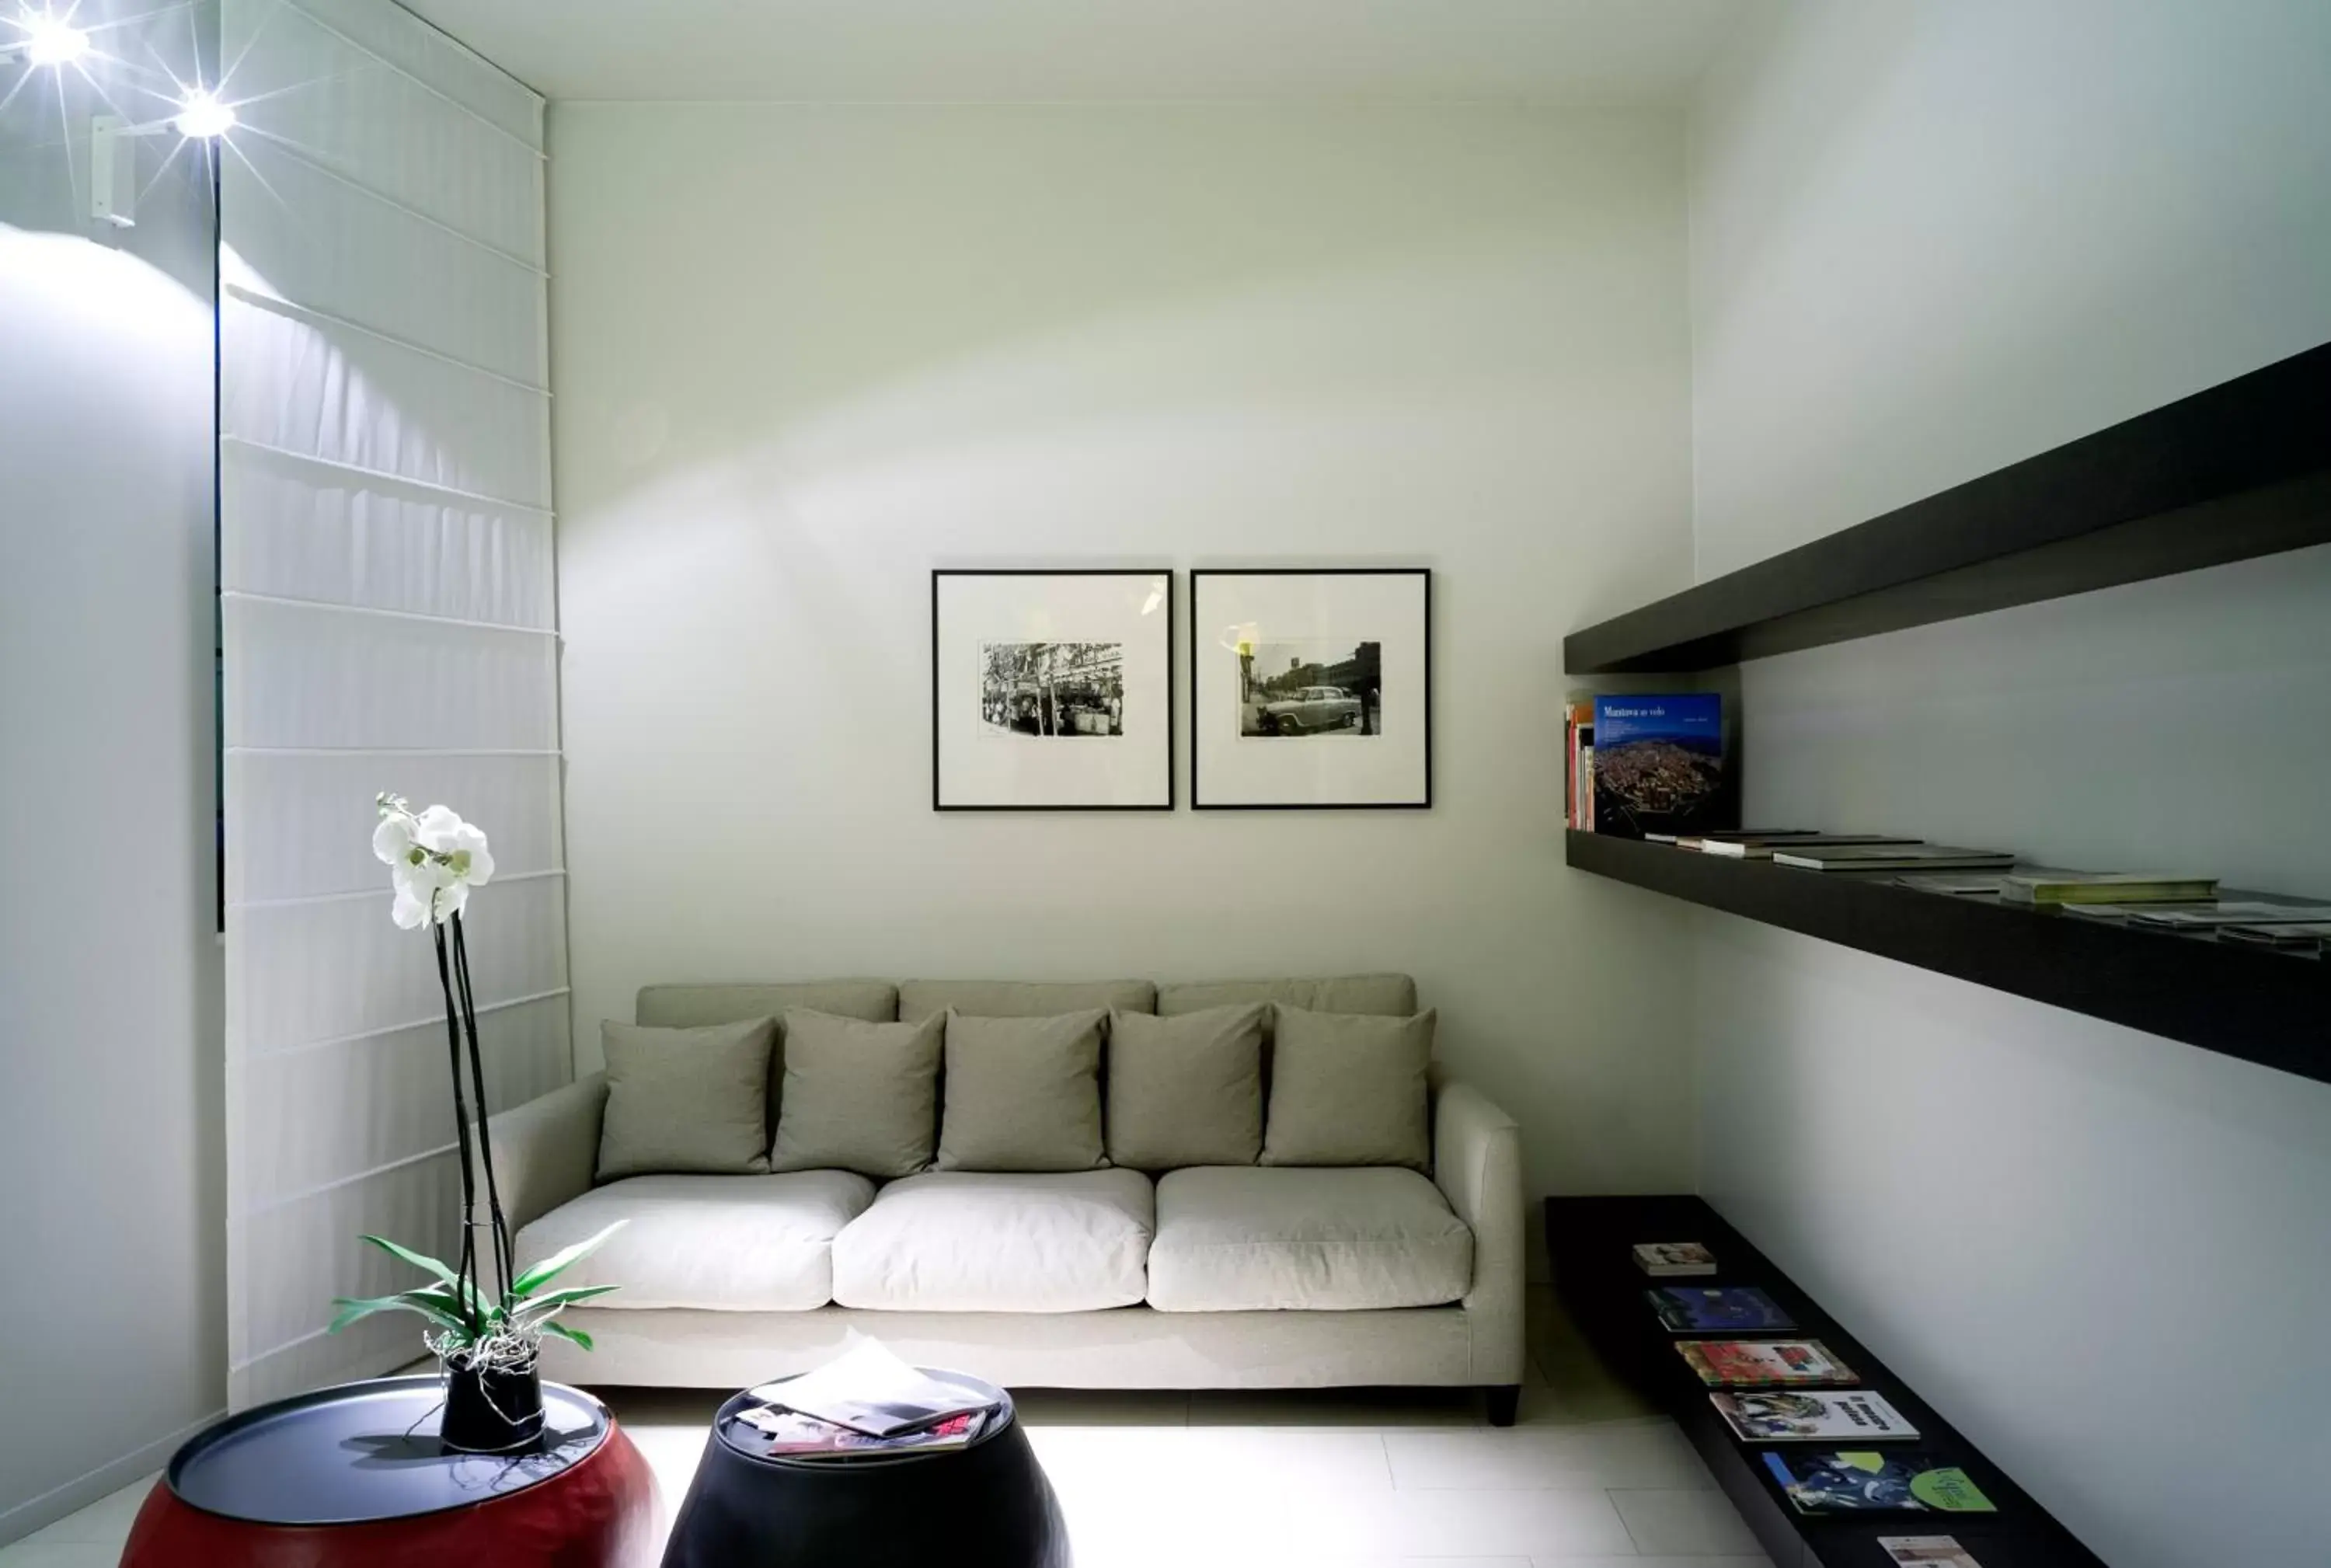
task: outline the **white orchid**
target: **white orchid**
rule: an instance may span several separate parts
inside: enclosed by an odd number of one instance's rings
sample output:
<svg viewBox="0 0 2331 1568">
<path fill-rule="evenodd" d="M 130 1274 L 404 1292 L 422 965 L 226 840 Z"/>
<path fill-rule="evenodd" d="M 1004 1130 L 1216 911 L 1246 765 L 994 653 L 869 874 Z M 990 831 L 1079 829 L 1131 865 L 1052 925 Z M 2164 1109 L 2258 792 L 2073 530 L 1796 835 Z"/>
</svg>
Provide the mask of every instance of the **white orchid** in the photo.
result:
<svg viewBox="0 0 2331 1568">
<path fill-rule="evenodd" d="M 487 884 L 495 870 L 486 834 L 440 803 L 416 814 L 404 798 L 385 792 L 376 800 L 381 820 L 372 837 L 375 856 L 391 867 L 395 898 L 391 916 L 399 928 L 413 929 L 432 923 L 445 924 L 464 908 L 471 888 Z"/>
</svg>

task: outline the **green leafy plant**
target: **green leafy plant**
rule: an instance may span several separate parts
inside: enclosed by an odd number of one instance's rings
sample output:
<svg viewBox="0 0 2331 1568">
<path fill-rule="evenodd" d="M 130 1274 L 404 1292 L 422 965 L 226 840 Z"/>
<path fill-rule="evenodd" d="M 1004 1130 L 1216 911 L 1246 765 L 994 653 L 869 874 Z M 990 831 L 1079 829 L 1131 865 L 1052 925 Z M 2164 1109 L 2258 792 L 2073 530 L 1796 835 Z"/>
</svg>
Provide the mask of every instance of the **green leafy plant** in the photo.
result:
<svg viewBox="0 0 2331 1568">
<path fill-rule="evenodd" d="M 620 1288 L 614 1284 L 543 1290 L 558 1275 L 598 1249 L 628 1221 L 620 1221 L 518 1275 L 498 1301 L 489 1301 L 481 1288 L 446 1263 L 373 1234 L 361 1239 L 400 1260 L 434 1277 L 434 1283 L 388 1296 L 370 1298 L 335 1297 L 338 1313 L 328 1327 L 336 1333 L 377 1312 L 402 1311 L 419 1315 L 432 1326 L 423 1335 L 429 1349 L 451 1365 L 484 1367 L 529 1364 L 544 1335 L 554 1335 L 590 1351 L 594 1345 L 588 1334 L 557 1321 L 566 1308 Z"/>
</svg>

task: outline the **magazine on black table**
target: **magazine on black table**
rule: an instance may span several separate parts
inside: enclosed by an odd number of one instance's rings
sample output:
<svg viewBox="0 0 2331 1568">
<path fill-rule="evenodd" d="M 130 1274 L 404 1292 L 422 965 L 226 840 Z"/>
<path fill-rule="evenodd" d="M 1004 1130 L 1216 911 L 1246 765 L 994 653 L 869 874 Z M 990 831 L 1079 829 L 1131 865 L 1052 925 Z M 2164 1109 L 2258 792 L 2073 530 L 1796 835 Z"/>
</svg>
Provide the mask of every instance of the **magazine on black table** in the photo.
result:
<svg viewBox="0 0 2331 1568">
<path fill-rule="evenodd" d="M 880 1440 L 915 1431 L 954 1417 L 992 1409 L 994 1398 L 985 1392 L 937 1377 L 906 1364 L 880 1343 L 865 1339 L 833 1362 L 799 1377 L 762 1384 L 750 1391 L 752 1399 Z"/>
</svg>

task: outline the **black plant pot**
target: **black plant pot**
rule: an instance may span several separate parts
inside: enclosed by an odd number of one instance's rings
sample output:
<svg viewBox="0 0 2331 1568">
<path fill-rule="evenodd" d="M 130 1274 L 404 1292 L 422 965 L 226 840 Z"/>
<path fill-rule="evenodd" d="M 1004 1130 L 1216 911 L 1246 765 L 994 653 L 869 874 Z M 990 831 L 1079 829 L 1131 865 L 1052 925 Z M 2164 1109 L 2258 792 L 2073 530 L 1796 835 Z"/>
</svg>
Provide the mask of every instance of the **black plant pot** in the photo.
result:
<svg viewBox="0 0 2331 1568">
<path fill-rule="evenodd" d="M 539 1440 L 545 1421 L 538 1366 L 531 1363 L 523 1368 L 479 1370 L 448 1367 L 446 1397 L 440 1435 L 442 1447 L 451 1451 L 484 1454 L 509 1453 L 530 1447 Z"/>
</svg>

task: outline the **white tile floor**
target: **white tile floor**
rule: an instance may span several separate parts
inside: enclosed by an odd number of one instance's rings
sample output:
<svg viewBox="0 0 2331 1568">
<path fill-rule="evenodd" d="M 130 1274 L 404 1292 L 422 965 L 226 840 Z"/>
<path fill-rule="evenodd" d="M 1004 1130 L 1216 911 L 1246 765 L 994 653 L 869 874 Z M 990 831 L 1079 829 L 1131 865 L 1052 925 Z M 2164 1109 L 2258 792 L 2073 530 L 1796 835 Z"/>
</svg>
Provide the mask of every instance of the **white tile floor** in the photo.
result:
<svg viewBox="0 0 2331 1568">
<path fill-rule="evenodd" d="M 1412 1391 L 1354 1391 L 1310 1394 L 1024 1392 L 1020 1412 L 1067 1512 L 1080 1568 L 1162 1568 L 1165 1564 L 1337 1568 L 1770 1568 L 1765 1558 L 1672 1423 L 1645 1411 L 1603 1373 L 1540 1293 L 1532 1301 L 1534 1362 L 1515 1429 L 1488 1429 L 1471 1394 Z M 606 1396 L 658 1477 L 669 1515 L 692 1477 L 719 1393 L 618 1389 Z M 111 1568 L 147 1483 L 144 1481 L 0 1552 L 0 1568 Z"/>
</svg>

